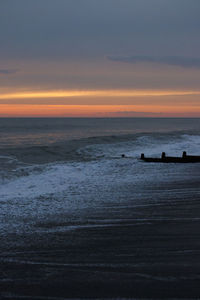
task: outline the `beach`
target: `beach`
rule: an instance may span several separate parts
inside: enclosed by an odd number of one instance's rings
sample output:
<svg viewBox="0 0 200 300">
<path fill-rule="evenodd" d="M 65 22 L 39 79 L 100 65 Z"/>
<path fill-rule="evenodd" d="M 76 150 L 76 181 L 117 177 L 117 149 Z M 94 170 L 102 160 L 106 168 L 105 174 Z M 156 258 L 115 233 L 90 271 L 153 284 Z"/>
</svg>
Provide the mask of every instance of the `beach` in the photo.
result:
<svg viewBox="0 0 200 300">
<path fill-rule="evenodd" d="M 55 299 L 70 298 L 132 298 L 150 298 L 157 299 L 164 298 L 195 299 L 199 297 L 199 258 L 200 254 L 199 227 L 200 223 L 199 212 L 200 206 L 198 197 L 194 195 L 190 198 L 187 191 L 196 188 L 192 182 L 185 182 L 177 188 L 171 182 L 167 188 L 171 194 L 175 188 L 176 196 L 165 203 L 134 207 L 130 202 L 128 207 L 119 206 L 107 207 L 106 212 L 102 208 L 102 215 L 94 216 L 90 211 L 86 211 L 85 219 L 81 220 L 78 226 L 76 221 L 64 224 L 55 224 L 54 226 L 62 226 L 71 227 L 71 230 L 36 234 L 24 238 L 25 245 L 8 250 L 1 255 L 1 292 L 5 299 L 22 299 L 22 295 L 27 299 L 49 299 L 46 297 L 55 297 Z M 158 187 L 152 187 L 153 192 L 157 191 Z M 46 224 L 50 229 L 54 224 Z M 176 197 L 178 192 L 181 197 Z"/>
</svg>

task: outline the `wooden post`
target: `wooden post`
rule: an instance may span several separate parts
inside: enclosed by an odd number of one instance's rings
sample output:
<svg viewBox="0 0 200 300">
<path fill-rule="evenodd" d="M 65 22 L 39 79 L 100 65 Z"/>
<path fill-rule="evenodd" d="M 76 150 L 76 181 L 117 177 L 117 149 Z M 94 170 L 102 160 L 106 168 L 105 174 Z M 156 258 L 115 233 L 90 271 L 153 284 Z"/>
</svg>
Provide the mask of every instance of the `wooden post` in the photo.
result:
<svg viewBox="0 0 200 300">
<path fill-rule="evenodd" d="M 182 155 L 182 158 L 186 158 L 187 154 L 185 150 Z"/>
<path fill-rule="evenodd" d="M 166 155 L 165 152 L 162 152 L 162 159 L 165 159 Z"/>
</svg>

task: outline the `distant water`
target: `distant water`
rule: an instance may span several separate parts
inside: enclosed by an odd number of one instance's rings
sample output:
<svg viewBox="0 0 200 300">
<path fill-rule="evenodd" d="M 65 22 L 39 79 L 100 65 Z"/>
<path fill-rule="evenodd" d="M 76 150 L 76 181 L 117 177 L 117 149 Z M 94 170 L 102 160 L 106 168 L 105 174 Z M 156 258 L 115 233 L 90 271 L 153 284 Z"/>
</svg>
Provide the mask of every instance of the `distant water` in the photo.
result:
<svg viewBox="0 0 200 300">
<path fill-rule="evenodd" d="M 175 119 L 165 118 L 99 118 L 15 118 L 0 118 L 0 148 L 15 147 L 23 147 L 37 145 L 47 145 L 58 142 L 91 137 L 108 136 L 115 136 L 116 138 L 123 135 L 132 135 L 138 133 L 148 133 L 181 132 L 199 134 L 200 128 L 200 119 L 184 119 L 180 118 Z"/>
</svg>

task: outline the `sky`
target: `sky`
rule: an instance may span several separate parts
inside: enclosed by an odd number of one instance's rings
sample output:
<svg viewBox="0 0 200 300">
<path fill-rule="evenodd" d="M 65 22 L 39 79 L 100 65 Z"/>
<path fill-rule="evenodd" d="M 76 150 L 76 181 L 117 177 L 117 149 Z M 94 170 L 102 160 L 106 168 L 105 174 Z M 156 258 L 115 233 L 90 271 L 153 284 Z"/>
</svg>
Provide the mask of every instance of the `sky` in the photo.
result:
<svg viewBox="0 0 200 300">
<path fill-rule="evenodd" d="M 141 117 L 200 117 L 200 20 L 199 16 L 200 0 L 24 0 L 0 0 L 0 117 Z"/>
</svg>

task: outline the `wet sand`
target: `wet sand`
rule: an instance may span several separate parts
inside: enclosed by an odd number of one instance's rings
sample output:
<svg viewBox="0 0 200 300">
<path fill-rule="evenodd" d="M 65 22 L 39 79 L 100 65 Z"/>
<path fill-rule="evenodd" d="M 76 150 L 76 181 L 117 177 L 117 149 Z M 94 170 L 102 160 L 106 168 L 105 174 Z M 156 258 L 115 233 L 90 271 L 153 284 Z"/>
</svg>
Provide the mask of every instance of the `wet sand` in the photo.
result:
<svg viewBox="0 0 200 300">
<path fill-rule="evenodd" d="M 35 227 L 40 229 L 28 235 L 6 237 L 7 241 L 11 240 L 14 242 L 1 249 L 1 264 L 0 287 L 1 299 L 26 299 L 99 298 L 109 298 L 170 299 L 174 298 L 185 299 L 200 298 L 200 241 L 199 237 L 200 225 L 200 199 L 197 193 L 194 198 L 197 183 L 188 182 L 184 184 L 184 191 L 192 190 L 193 192 L 185 194 L 181 192 L 183 187 L 179 185 L 176 197 L 155 205 L 151 204 L 134 206 L 129 201 L 129 206 L 121 204 L 107 206 L 95 213 L 87 209 L 83 219 L 60 224 L 40 223 Z"/>
</svg>

